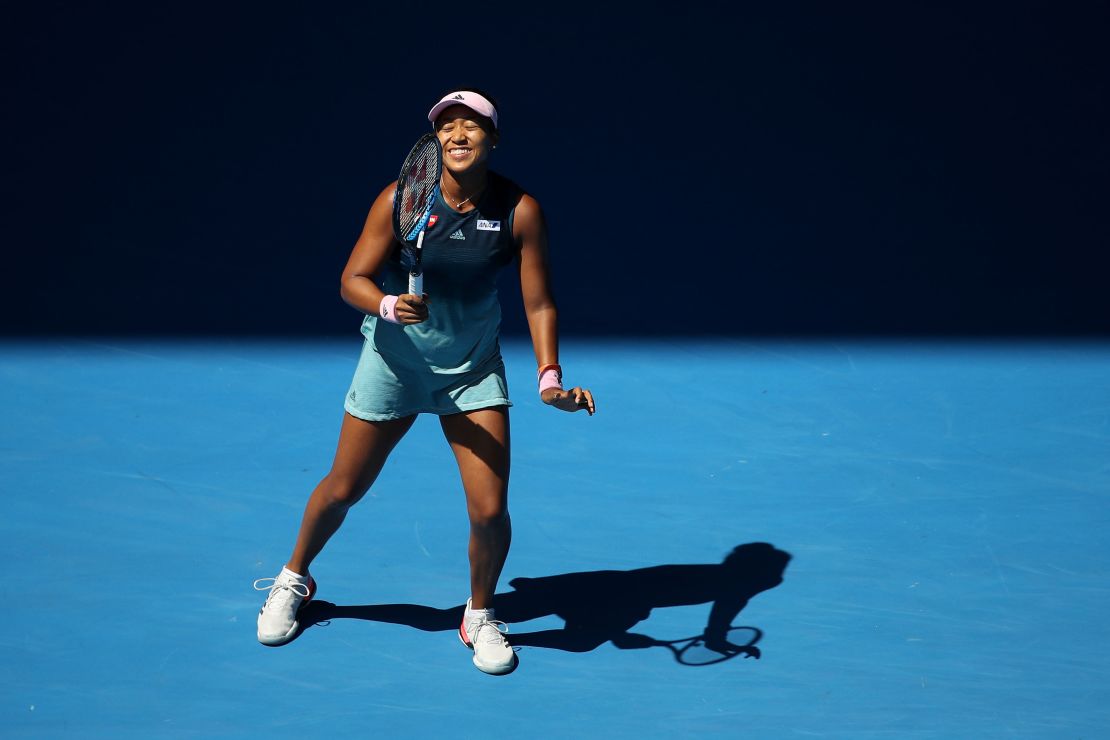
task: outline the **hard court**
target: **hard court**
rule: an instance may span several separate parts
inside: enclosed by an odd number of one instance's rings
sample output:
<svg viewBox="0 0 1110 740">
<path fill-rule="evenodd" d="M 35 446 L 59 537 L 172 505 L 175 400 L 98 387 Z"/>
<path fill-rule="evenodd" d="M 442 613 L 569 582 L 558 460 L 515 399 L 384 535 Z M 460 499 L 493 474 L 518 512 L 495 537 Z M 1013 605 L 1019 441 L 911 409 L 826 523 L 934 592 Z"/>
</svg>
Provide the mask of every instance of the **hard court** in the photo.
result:
<svg viewBox="0 0 1110 740">
<path fill-rule="evenodd" d="M 255 617 L 263 598 L 251 582 L 275 575 L 288 556 L 307 495 L 329 465 L 361 337 L 323 341 L 46 339 L 0 343 L 0 531 L 7 607 L 0 645 L 0 708 L 3 737 L 795 738 L 1104 737 L 1110 722 L 1110 536 L 1110 344 L 1074 341 L 563 340 L 566 381 L 590 385 L 598 399 L 597 416 L 561 414 L 538 403 L 530 347 L 514 339 L 503 345 L 513 394 L 513 547 L 497 593 L 521 662 L 510 676 L 479 674 L 454 633 L 467 589 L 466 514 L 453 460 L 434 419 L 421 418 L 312 569 L 320 589 L 303 634 L 284 648 L 266 648 L 255 642 Z M 720 660 L 690 661 L 715 603 L 731 603 L 748 642 Z"/>
</svg>

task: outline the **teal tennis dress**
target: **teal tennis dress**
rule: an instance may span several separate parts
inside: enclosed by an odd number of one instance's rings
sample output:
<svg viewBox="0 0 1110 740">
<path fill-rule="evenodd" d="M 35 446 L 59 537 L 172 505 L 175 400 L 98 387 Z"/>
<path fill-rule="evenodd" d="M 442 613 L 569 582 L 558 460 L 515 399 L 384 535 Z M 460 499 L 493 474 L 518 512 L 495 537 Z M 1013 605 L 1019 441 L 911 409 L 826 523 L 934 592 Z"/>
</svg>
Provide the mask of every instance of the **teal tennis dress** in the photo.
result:
<svg viewBox="0 0 1110 740">
<path fill-rule="evenodd" d="M 390 323 L 375 315 L 367 315 L 360 329 L 366 340 L 345 402 L 345 411 L 358 418 L 373 421 L 393 420 L 419 413 L 444 415 L 496 406 L 511 406 L 498 338 L 502 315 L 495 282 L 499 271 L 515 259 L 518 251 L 512 233 L 514 210 L 524 191 L 504 177 L 489 171 L 487 187 L 472 211 L 458 214 L 439 198 L 432 212 L 437 221 L 425 234 L 422 259 L 425 292 L 428 296 L 429 318 L 424 322 L 407 326 Z M 381 285 L 386 294 L 406 294 L 409 268 L 407 253 L 397 243 L 385 267 Z"/>
</svg>

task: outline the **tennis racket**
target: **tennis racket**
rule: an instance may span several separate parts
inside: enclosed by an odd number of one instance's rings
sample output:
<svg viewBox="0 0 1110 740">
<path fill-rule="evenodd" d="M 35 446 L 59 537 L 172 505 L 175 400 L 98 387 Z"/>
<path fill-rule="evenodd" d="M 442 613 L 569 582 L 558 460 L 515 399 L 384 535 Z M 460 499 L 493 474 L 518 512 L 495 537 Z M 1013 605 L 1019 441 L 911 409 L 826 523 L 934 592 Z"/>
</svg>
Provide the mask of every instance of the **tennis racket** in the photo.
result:
<svg viewBox="0 0 1110 740">
<path fill-rule="evenodd" d="M 422 250 L 425 231 L 431 219 L 431 212 L 438 196 L 438 187 L 442 166 L 442 155 L 438 139 L 429 132 L 421 137 L 405 159 L 398 177 L 394 198 L 392 224 L 395 237 L 401 242 L 408 257 L 409 275 L 408 292 L 417 296 L 423 296 Z"/>
<path fill-rule="evenodd" d="M 701 666 L 717 664 L 739 656 L 761 658 L 761 650 L 755 645 L 762 637 L 762 631 L 754 627 L 736 626 L 715 637 L 710 637 L 704 634 L 677 640 L 660 640 L 644 635 L 630 632 L 612 640 L 616 646 L 623 649 L 640 649 L 652 647 L 666 647 L 679 663 L 690 666 Z"/>
<path fill-rule="evenodd" d="M 676 651 L 676 659 L 683 664 L 693 666 L 711 665 L 729 660 L 741 654 L 746 658 L 753 657 L 757 659 L 762 655 L 756 644 L 762 636 L 762 631 L 753 627 L 740 626 L 731 628 L 717 639 L 707 639 L 705 635 L 698 636 Z"/>
</svg>

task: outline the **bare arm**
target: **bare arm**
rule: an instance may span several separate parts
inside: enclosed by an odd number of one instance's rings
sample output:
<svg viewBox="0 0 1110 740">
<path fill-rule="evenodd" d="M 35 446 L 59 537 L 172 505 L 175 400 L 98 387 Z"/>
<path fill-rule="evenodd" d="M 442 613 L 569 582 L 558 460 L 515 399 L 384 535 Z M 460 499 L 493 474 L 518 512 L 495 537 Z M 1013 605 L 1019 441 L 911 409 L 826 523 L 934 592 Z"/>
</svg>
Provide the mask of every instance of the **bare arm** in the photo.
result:
<svg viewBox="0 0 1110 740">
<path fill-rule="evenodd" d="M 520 246 L 520 276 L 523 301 L 538 367 L 559 364 L 557 309 L 551 292 L 547 259 L 548 245 L 546 227 L 539 204 L 532 196 L 524 195 L 516 208 L 514 219 L 514 233 Z M 576 387 L 570 390 L 546 389 L 541 397 L 544 402 L 567 411 L 586 409 L 591 416 L 596 409 L 590 390 Z"/>
<path fill-rule="evenodd" d="M 543 215 L 538 203 L 531 196 L 525 195 L 517 206 L 514 221 L 515 231 L 520 244 L 520 277 L 523 302 L 538 366 L 558 363 L 557 310 L 550 288 L 547 260 L 548 243 Z"/>
<path fill-rule="evenodd" d="M 344 301 L 354 308 L 367 314 L 378 315 L 384 294 L 375 281 L 375 277 L 389 258 L 394 242 L 392 230 L 392 204 L 395 184 L 391 183 L 376 198 L 366 219 L 362 232 L 355 245 L 342 274 L 340 294 Z M 422 297 L 405 294 L 399 297 L 395 310 L 397 318 L 404 324 L 419 323 L 427 318 L 427 306 Z"/>
</svg>

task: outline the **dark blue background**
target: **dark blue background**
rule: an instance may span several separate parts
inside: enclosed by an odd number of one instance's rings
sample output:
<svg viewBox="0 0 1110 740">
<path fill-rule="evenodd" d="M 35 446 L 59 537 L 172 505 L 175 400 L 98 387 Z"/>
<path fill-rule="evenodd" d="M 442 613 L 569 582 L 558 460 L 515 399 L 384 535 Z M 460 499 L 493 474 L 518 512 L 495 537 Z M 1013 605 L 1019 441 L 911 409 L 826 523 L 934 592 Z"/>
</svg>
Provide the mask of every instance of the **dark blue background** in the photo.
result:
<svg viewBox="0 0 1110 740">
<path fill-rule="evenodd" d="M 393 176 L 437 95 L 455 84 L 484 86 L 501 101 L 503 137 L 494 165 L 537 195 L 549 216 L 556 289 L 566 334 L 923 334 L 1010 335 L 1110 333 L 1106 247 L 1108 190 L 1107 11 L 1046 3 L 939 7 L 933 3 L 835 4 L 813 2 L 730 9 L 697 4 L 600 9 L 588 5 L 428 4 L 418 33 L 403 8 L 343 10 L 300 3 L 223 7 L 179 4 L 171 8 L 54 3 L 6 17 L 5 275 L 0 330 L 6 334 L 332 334 L 357 332 L 358 317 L 338 297 L 338 276 L 373 197 Z M 522 331 L 517 289 L 506 279 L 506 329 Z"/>
</svg>

